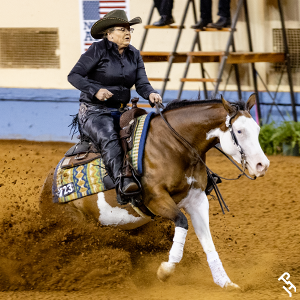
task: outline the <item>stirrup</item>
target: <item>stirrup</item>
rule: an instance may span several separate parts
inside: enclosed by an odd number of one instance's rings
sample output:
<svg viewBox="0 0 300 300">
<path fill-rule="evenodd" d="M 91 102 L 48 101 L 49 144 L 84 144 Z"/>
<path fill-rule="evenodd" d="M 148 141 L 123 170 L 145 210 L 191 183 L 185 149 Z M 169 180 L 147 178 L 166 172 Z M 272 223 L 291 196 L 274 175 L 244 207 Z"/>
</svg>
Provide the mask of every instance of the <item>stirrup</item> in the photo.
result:
<svg viewBox="0 0 300 300">
<path fill-rule="evenodd" d="M 125 177 L 124 182 L 122 189 L 123 194 L 124 192 L 129 193 L 135 192 L 139 190 L 139 188 L 136 182 L 131 178 L 126 178 Z"/>
<path fill-rule="evenodd" d="M 131 200 L 133 196 L 136 196 L 141 194 L 142 190 L 141 184 L 140 182 L 135 175 L 134 171 L 132 174 L 134 179 L 137 184 L 139 188 L 137 191 L 129 193 L 125 193 L 121 190 L 123 190 L 122 177 L 120 174 L 118 182 L 116 185 L 117 201 L 120 205 L 124 205 L 128 204 Z"/>
<path fill-rule="evenodd" d="M 141 184 L 135 175 L 134 171 L 133 173 L 132 171 L 132 175 L 134 179 L 138 186 L 138 190 L 133 192 L 125 193 L 123 191 L 123 183 L 122 179 L 125 177 L 121 176 L 120 175 L 120 180 L 118 186 L 118 192 L 123 196 L 129 197 L 133 196 L 138 195 L 142 192 L 142 189 Z"/>
<path fill-rule="evenodd" d="M 131 199 L 130 197 L 124 197 L 119 193 L 118 192 L 118 188 L 117 191 L 117 201 L 119 205 L 125 205 L 129 203 Z"/>
</svg>

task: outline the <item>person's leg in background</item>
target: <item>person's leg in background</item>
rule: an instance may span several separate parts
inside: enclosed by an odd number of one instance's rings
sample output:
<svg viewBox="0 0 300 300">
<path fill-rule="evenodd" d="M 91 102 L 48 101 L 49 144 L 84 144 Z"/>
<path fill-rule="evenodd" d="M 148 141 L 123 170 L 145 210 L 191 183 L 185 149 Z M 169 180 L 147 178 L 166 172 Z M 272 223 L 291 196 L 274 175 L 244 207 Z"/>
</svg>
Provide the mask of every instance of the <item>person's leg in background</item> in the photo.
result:
<svg viewBox="0 0 300 300">
<path fill-rule="evenodd" d="M 220 17 L 217 22 L 213 23 L 208 25 L 208 28 L 215 28 L 219 29 L 232 26 L 231 25 L 230 4 L 230 0 L 219 0 L 218 7 L 218 16 L 220 16 Z"/>
<path fill-rule="evenodd" d="M 155 6 L 158 10 L 161 17 L 160 20 L 152 24 L 155 26 L 162 26 L 169 25 L 175 22 L 172 16 L 173 2 L 173 0 L 154 0 Z"/>
<path fill-rule="evenodd" d="M 202 29 L 208 25 L 210 23 L 212 23 L 212 0 L 200 0 L 200 21 L 191 27 L 191 28 L 196 29 Z"/>
</svg>

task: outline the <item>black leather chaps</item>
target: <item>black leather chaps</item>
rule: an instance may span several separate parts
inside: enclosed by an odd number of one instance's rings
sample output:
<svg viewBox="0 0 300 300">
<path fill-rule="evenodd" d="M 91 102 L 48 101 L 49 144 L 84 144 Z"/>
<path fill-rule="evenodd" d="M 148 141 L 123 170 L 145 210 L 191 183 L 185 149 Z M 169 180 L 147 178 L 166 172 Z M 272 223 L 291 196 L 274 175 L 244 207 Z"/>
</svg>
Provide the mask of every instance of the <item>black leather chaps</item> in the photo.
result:
<svg viewBox="0 0 300 300">
<path fill-rule="evenodd" d="M 80 133 L 88 137 L 93 142 L 100 152 L 108 174 L 116 184 L 121 171 L 123 160 L 123 152 L 119 140 L 119 130 L 120 132 L 119 120 L 122 113 L 117 109 L 108 108 L 102 105 L 94 105 L 85 103 L 81 103 L 78 115 L 79 127 Z"/>
</svg>

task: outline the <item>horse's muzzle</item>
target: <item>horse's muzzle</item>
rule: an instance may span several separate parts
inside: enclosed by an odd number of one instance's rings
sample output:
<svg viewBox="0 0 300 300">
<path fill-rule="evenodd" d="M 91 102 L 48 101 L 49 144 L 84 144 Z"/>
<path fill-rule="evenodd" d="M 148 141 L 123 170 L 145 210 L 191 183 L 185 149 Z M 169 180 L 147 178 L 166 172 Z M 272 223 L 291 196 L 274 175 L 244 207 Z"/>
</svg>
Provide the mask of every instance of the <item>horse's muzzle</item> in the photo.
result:
<svg viewBox="0 0 300 300">
<path fill-rule="evenodd" d="M 268 169 L 269 165 L 269 160 L 268 163 L 262 163 L 260 162 L 255 165 L 255 168 L 254 168 L 248 163 L 247 162 L 246 167 L 248 170 L 250 175 L 252 176 L 259 177 L 263 177 L 266 173 Z"/>
<path fill-rule="evenodd" d="M 268 163 L 262 164 L 264 163 L 257 163 L 256 166 L 255 173 L 256 177 L 263 177 L 266 173 L 268 169 L 269 165 L 269 160 Z"/>
</svg>

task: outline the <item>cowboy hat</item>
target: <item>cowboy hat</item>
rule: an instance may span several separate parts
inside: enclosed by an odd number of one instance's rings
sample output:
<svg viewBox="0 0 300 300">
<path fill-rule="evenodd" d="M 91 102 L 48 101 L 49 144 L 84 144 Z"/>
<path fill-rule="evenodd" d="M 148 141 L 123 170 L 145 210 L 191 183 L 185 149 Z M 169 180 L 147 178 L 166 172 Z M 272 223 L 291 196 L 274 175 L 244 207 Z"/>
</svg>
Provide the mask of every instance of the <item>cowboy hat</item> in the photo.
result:
<svg viewBox="0 0 300 300">
<path fill-rule="evenodd" d="M 142 23 L 142 19 L 139 17 L 133 18 L 132 20 L 128 21 L 126 14 L 124 10 L 113 10 L 108 13 L 101 19 L 94 23 L 91 29 L 91 33 L 92 37 L 96 39 L 100 39 L 103 38 L 104 32 L 107 29 L 116 26 L 120 26 L 129 25 L 129 26 L 137 24 Z"/>
</svg>

